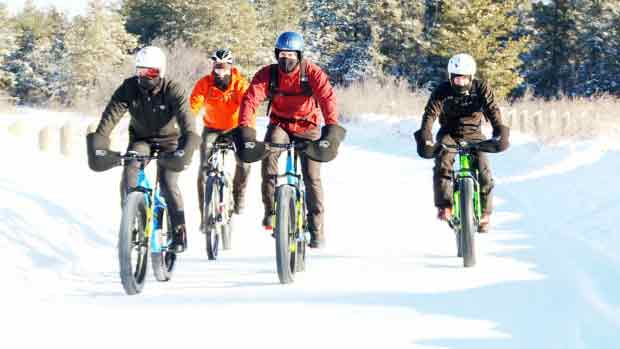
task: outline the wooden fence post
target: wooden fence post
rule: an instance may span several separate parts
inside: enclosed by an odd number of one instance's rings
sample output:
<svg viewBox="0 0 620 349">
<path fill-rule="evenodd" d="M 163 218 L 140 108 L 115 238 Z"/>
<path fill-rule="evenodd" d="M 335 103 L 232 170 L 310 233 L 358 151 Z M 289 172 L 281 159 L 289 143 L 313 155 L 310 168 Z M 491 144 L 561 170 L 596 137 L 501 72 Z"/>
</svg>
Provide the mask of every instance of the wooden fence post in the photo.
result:
<svg viewBox="0 0 620 349">
<path fill-rule="evenodd" d="M 39 150 L 45 152 L 49 152 L 51 147 L 52 139 L 52 128 L 51 126 L 47 126 L 43 128 L 39 131 L 39 132 L 38 140 Z"/>
<path fill-rule="evenodd" d="M 60 132 L 60 150 L 62 155 L 67 156 L 71 156 L 73 152 L 73 126 L 70 120 L 61 127 Z"/>
</svg>

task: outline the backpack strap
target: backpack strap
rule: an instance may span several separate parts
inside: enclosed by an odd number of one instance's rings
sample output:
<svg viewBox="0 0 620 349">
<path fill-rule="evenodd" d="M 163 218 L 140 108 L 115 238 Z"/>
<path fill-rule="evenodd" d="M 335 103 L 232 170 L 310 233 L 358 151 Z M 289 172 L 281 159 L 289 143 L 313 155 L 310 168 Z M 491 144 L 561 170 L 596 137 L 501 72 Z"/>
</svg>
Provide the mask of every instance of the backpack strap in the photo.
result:
<svg viewBox="0 0 620 349">
<path fill-rule="evenodd" d="M 267 98 L 269 100 L 268 105 L 266 111 L 266 115 L 268 118 L 271 111 L 271 107 L 272 103 L 277 91 L 279 80 L 278 65 L 273 63 L 270 67 L 270 78 L 268 91 Z"/>
<path fill-rule="evenodd" d="M 303 59 L 300 64 L 300 82 L 303 93 L 302 95 L 307 96 L 312 96 L 313 92 L 309 84 L 308 78 L 307 75 L 307 60 Z"/>
<path fill-rule="evenodd" d="M 267 97 L 269 101 L 267 108 L 266 114 L 268 118 L 271 110 L 271 106 L 273 99 L 276 95 L 285 96 L 306 96 L 310 97 L 313 96 L 313 92 L 310 86 L 309 81 L 307 75 L 307 60 L 303 59 L 300 63 L 300 83 L 302 91 L 301 93 L 286 93 L 278 91 L 279 77 L 279 73 L 278 64 L 274 64 L 270 65 L 270 79 L 268 92 Z"/>
</svg>

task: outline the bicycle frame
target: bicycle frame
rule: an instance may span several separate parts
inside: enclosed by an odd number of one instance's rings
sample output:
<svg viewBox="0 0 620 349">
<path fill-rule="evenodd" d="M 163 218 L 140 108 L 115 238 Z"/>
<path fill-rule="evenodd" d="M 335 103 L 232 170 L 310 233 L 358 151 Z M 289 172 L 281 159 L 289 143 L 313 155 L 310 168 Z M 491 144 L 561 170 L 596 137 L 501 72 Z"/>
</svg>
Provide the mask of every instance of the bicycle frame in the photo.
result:
<svg viewBox="0 0 620 349">
<path fill-rule="evenodd" d="M 459 179 L 468 177 L 473 179 L 474 185 L 474 210 L 476 223 L 480 220 L 482 214 L 482 210 L 480 198 L 480 186 L 478 180 L 478 170 L 472 166 L 472 149 L 459 146 L 456 147 L 458 155 L 458 166 L 455 172 L 453 183 L 453 219 L 458 221 L 452 221 L 453 225 L 458 226 L 460 219 L 460 190 L 457 190 Z"/>
<path fill-rule="evenodd" d="M 168 247 L 159 241 L 159 234 L 154 234 L 152 232 L 161 231 L 164 223 L 162 221 L 164 217 L 161 214 L 167 207 L 165 200 L 160 194 L 158 185 L 159 181 L 157 177 L 155 182 L 157 186 L 153 189 L 144 170 L 145 166 L 143 161 L 138 176 L 137 186 L 129 189 L 129 192 L 138 191 L 143 193 L 147 208 L 145 230 L 146 237 L 150 240 L 150 246 L 151 252 L 158 253 L 163 251 Z"/>
<path fill-rule="evenodd" d="M 276 178 L 286 178 L 285 184 L 279 184 L 282 185 L 292 185 L 295 189 L 296 195 L 295 206 L 297 227 L 296 228 L 297 232 L 302 233 L 297 236 L 297 241 L 303 241 L 301 240 L 310 241 L 309 233 L 304 226 L 305 219 L 304 218 L 305 213 L 304 210 L 305 190 L 303 181 L 301 180 L 302 176 L 298 165 L 300 161 L 300 157 L 296 150 L 296 145 L 294 141 L 285 146 L 287 154 L 284 174 L 279 174 Z M 291 251 L 295 252 L 296 248 L 296 244 L 291 246 Z"/>
<path fill-rule="evenodd" d="M 205 173 L 205 184 L 208 177 L 218 176 L 222 179 L 219 183 L 220 188 L 219 189 L 218 208 L 220 216 L 223 212 L 224 198 L 225 193 L 224 187 L 231 185 L 229 177 L 230 177 L 226 172 L 225 164 L 226 158 L 226 153 L 230 150 L 234 151 L 234 145 L 225 142 L 221 143 L 214 143 L 214 150 L 207 161 L 207 166 L 203 170 Z M 219 224 L 226 223 L 224 219 L 218 220 L 212 223 Z M 208 193 L 204 194 L 208 196 Z"/>
</svg>

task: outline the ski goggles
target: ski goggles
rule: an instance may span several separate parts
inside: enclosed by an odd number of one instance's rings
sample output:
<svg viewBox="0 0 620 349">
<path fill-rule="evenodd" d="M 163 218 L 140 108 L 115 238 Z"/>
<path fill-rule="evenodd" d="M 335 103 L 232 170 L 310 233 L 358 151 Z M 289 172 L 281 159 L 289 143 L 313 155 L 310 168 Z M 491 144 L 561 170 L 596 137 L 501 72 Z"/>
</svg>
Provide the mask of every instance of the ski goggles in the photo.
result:
<svg viewBox="0 0 620 349">
<path fill-rule="evenodd" d="M 149 79 L 153 79 L 159 77 L 160 73 L 160 69 L 155 68 L 136 67 L 136 75 L 139 77 L 144 77 Z"/>
</svg>

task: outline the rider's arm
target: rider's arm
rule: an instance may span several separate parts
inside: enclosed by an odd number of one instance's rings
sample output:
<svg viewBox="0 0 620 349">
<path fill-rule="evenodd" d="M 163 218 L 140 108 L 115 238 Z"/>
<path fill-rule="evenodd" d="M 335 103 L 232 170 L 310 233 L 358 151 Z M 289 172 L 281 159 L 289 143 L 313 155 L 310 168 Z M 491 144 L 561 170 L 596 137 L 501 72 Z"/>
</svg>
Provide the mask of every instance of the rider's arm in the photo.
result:
<svg viewBox="0 0 620 349">
<path fill-rule="evenodd" d="M 252 127 L 255 123 L 255 114 L 258 107 L 267 97 L 269 87 L 270 75 L 270 65 L 264 67 L 255 74 L 250 85 L 242 99 L 239 114 L 239 126 L 248 127 Z"/>
<path fill-rule="evenodd" d="M 198 81 L 194 87 L 189 99 L 190 105 L 190 110 L 193 116 L 197 116 L 200 110 L 204 104 L 205 96 L 208 90 L 208 86 L 207 77 L 204 77 Z"/>
<path fill-rule="evenodd" d="M 182 136 L 184 136 L 191 132 L 195 133 L 195 122 L 188 112 L 187 107 L 185 95 L 181 87 L 175 83 L 171 82 L 170 81 L 168 97 L 170 101 L 171 107 L 171 111 L 176 117 Z"/>
<path fill-rule="evenodd" d="M 237 83 L 236 88 L 236 92 L 234 96 L 236 98 L 235 102 L 241 105 L 244 96 L 249 87 L 249 83 L 245 77 L 240 77 Z"/>
<path fill-rule="evenodd" d="M 497 103 L 496 104 L 494 93 L 484 81 L 480 81 L 480 95 L 482 99 L 482 107 L 483 113 L 494 129 L 498 126 L 503 124 L 502 122 L 501 111 Z"/>
<path fill-rule="evenodd" d="M 122 118 L 128 110 L 131 98 L 130 97 L 130 79 L 126 79 L 123 83 L 114 93 L 104 111 L 96 131 L 96 133 L 107 138 L 111 134 L 114 128 Z"/>
<path fill-rule="evenodd" d="M 329 81 L 327 74 L 317 66 L 314 64 L 308 63 L 308 83 L 312 89 L 314 98 L 317 100 L 323 115 L 326 125 L 338 124 L 338 116 L 336 106 L 336 97 L 333 89 Z"/>
<path fill-rule="evenodd" d="M 433 92 L 426 106 L 422 119 L 422 123 L 421 127 L 422 133 L 427 134 L 432 134 L 432 127 L 434 122 L 437 118 L 443 111 L 443 102 L 441 85 L 433 91 Z"/>
</svg>

